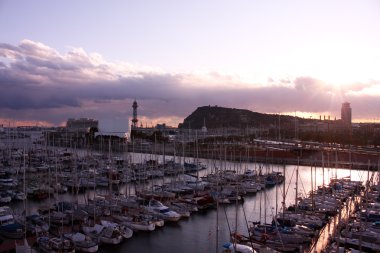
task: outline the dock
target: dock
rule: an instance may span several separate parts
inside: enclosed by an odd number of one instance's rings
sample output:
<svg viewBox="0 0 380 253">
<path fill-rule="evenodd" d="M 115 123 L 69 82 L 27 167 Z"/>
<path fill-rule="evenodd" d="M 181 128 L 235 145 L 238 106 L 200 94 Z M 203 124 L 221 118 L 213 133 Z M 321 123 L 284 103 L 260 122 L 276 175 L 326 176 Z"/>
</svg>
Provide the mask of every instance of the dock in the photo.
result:
<svg viewBox="0 0 380 253">
<path fill-rule="evenodd" d="M 319 253 L 324 252 L 332 241 L 336 234 L 340 231 L 341 227 L 355 211 L 358 202 L 361 197 L 355 196 L 357 197 L 350 197 L 339 211 L 338 214 L 331 218 L 331 219 L 324 227 L 320 232 L 318 237 L 316 241 L 312 245 L 310 248 L 309 253 Z"/>
</svg>

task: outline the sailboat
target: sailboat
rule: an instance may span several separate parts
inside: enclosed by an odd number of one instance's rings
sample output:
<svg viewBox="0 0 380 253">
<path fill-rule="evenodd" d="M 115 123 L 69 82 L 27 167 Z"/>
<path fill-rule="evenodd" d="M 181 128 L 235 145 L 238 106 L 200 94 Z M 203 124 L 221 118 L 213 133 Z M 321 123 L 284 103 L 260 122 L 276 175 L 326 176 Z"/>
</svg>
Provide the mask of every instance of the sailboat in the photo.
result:
<svg viewBox="0 0 380 253">
<path fill-rule="evenodd" d="M 7 206 L 2 206 L 4 207 L 0 207 L 0 235 L 1 235 L 7 238 L 14 239 L 19 239 L 24 238 L 26 229 L 25 226 L 17 221 L 16 220 L 13 214 L 13 212 L 11 208 Z M 24 152 L 24 191 L 25 189 L 25 150 Z M 25 211 L 25 199 L 24 201 L 24 213 Z"/>
<path fill-rule="evenodd" d="M 121 243 L 123 239 L 123 237 L 118 229 L 113 227 L 106 227 L 102 225 L 96 224 L 93 226 L 83 226 L 82 228 L 84 233 L 89 236 L 93 239 L 98 239 L 101 243 L 110 244 L 116 245 Z"/>
<path fill-rule="evenodd" d="M 242 244 L 228 242 L 224 244 L 223 245 L 223 252 L 234 253 L 252 253 L 256 252 L 252 247 Z"/>
<path fill-rule="evenodd" d="M 168 207 L 164 205 L 159 201 L 154 199 L 151 199 L 145 209 L 152 214 L 164 219 L 164 220 L 169 221 L 174 221 L 174 222 L 178 221 L 181 217 L 181 215 L 176 212 L 172 210 Z"/>
<path fill-rule="evenodd" d="M 40 252 L 50 253 L 54 253 L 58 252 L 63 253 L 75 253 L 75 250 L 73 242 L 68 239 L 56 237 L 39 237 L 38 239 L 38 243 Z"/>
<path fill-rule="evenodd" d="M 90 237 L 78 232 L 76 233 L 70 233 L 64 234 L 64 237 L 70 240 L 74 243 L 75 250 L 77 251 L 89 253 L 93 253 L 98 251 L 98 242 L 95 240 L 90 238 Z"/>
</svg>

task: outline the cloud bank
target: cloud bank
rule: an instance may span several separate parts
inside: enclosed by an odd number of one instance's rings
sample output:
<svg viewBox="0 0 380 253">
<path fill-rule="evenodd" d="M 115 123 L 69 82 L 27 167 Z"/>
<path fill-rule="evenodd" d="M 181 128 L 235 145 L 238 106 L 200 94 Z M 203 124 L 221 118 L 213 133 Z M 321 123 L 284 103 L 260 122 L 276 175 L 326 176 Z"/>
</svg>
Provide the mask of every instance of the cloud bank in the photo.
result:
<svg viewBox="0 0 380 253">
<path fill-rule="evenodd" d="M 338 87 L 312 77 L 303 76 L 290 79 L 277 79 L 268 76 L 268 83 L 247 83 L 234 76 L 213 72 L 199 74 L 195 73 L 170 73 L 153 67 L 139 66 L 123 62 L 119 63 L 106 61 L 99 53 L 87 53 L 83 48 L 70 48 L 68 52 L 62 53 L 42 43 L 24 39 L 17 46 L 0 42 L 0 118 L 4 120 L 47 122 L 53 125 L 61 124 L 71 117 L 92 117 L 108 123 L 105 125 L 122 125 L 121 129 L 127 129 L 132 112 L 131 106 L 134 99 L 138 100 L 140 113 L 149 124 L 165 119 L 175 125 L 199 106 L 212 105 L 249 109 L 254 111 L 272 113 L 292 112 L 296 111 L 334 115 L 340 118 L 340 104 L 348 100 L 352 105 L 354 119 L 373 119 L 380 118 L 379 108 L 380 104 L 380 82 L 375 80 L 359 83 L 353 83 Z"/>
</svg>

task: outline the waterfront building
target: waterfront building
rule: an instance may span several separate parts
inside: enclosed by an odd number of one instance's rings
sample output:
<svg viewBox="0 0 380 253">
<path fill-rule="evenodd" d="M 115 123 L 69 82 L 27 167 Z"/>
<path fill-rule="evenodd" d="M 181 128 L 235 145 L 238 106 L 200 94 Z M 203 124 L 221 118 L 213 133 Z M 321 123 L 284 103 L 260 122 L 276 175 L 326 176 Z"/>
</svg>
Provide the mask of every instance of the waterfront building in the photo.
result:
<svg viewBox="0 0 380 253">
<path fill-rule="evenodd" d="M 349 127 L 351 126 L 352 116 L 352 110 L 350 106 L 350 103 L 346 102 L 344 102 L 343 104 L 342 102 L 341 115 L 341 121 L 344 125 Z"/>
<path fill-rule="evenodd" d="M 89 129 L 94 128 L 98 129 L 98 120 L 88 118 L 84 118 L 76 119 L 71 118 L 67 120 L 66 127 L 68 131 L 77 132 L 87 132 Z"/>
<path fill-rule="evenodd" d="M 174 127 L 168 126 L 164 123 L 149 127 L 147 126 L 143 126 L 142 122 L 140 122 L 141 124 L 139 128 L 138 124 L 139 120 L 138 119 L 138 115 L 137 111 L 138 105 L 136 100 L 135 99 L 132 105 L 133 111 L 133 117 L 131 121 L 131 132 L 130 136 L 132 137 L 132 136 L 136 138 L 145 138 L 154 140 L 154 135 L 158 133 L 159 133 L 159 137 L 157 134 L 156 137 L 158 138 L 165 137 L 163 138 L 168 138 L 169 141 L 174 140 L 174 136 L 178 133 L 178 128 Z"/>
</svg>

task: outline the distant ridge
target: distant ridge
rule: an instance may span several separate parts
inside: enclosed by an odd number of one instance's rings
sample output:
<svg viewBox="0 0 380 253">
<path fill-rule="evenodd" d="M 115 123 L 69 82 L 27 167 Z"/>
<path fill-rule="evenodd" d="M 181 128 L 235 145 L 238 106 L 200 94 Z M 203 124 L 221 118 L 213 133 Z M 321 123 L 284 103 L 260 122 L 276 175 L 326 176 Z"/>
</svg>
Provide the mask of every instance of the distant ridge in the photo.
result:
<svg viewBox="0 0 380 253">
<path fill-rule="evenodd" d="M 178 127 L 181 128 L 201 129 L 205 121 L 207 129 L 230 128 L 263 127 L 269 127 L 278 124 L 279 118 L 279 114 L 268 114 L 249 111 L 251 110 L 243 109 L 230 108 L 215 106 L 201 106 L 203 107 L 198 107 L 195 111 L 185 118 L 183 123 L 180 123 Z M 280 115 L 280 124 L 284 126 L 294 124 L 295 117 L 286 115 Z M 297 117 L 298 122 L 303 121 L 307 121 Z"/>
</svg>

